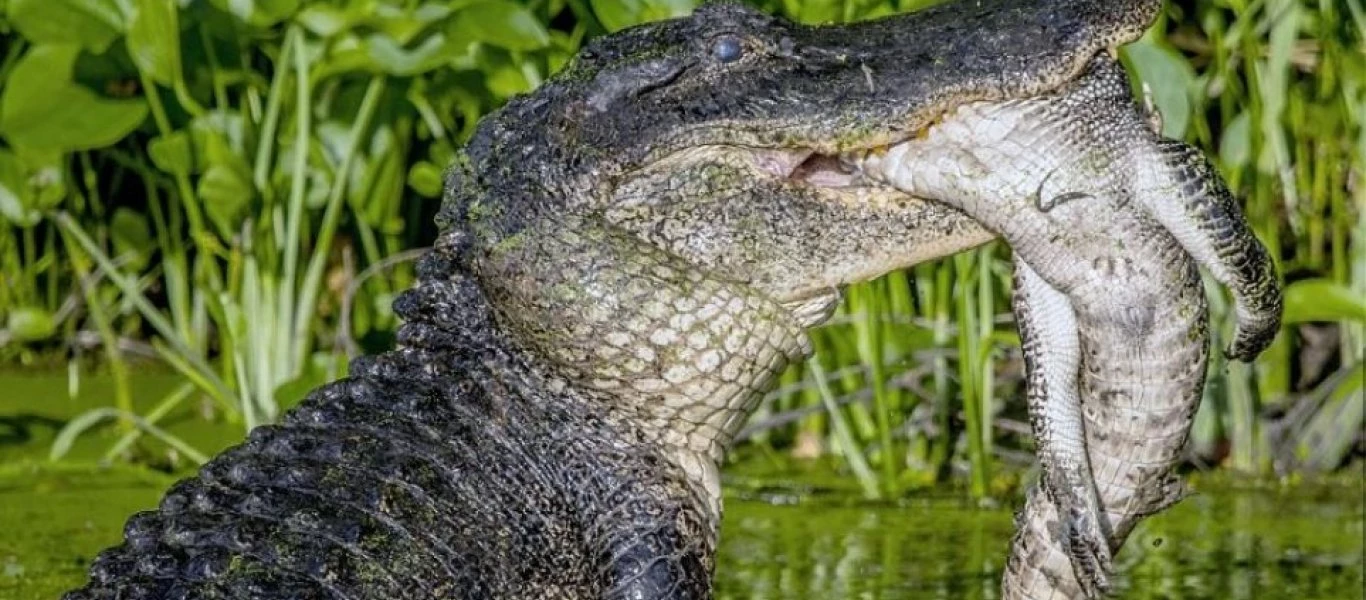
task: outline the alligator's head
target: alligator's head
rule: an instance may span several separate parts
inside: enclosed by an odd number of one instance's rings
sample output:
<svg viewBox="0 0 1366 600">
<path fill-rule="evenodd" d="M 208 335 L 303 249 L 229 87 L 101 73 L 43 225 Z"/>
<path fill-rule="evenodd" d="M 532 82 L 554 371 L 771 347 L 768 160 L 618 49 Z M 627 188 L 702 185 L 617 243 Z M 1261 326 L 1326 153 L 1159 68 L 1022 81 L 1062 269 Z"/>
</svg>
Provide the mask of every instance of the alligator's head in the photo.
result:
<svg viewBox="0 0 1366 600">
<path fill-rule="evenodd" d="M 1091 57 L 1139 36 L 1160 4 L 1150 0 L 1043 1 L 1018 6 L 1010 0 L 981 0 L 849 25 L 818 27 L 798 25 L 732 4 L 706 4 L 689 17 L 645 25 L 591 42 L 570 66 L 530 96 L 515 100 L 481 125 L 451 177 L 442 224 L 494 305 L 501 328 L 575 385 L 603 398 L 615 414 L 680 450 L 680 462 L 714 491 L 714 462 L 777 371 L 808 351 L 804 330 L 827 317 L 842 286 L 983 243 L 993 236 L 957 211 L 885 188 L 855 183 L 834 157 L 841 152 L 883 146 L 913 137 L 947 110 L 968 101 L 1028 96 L 1054 90 L 1079 75 Z"/>
<path fill-rule="evenodd" d="M 530 96 L 517 99 L 484 124 L 468 148 L 477 191 L 470 203 L 453 202 L 449 212 L 483 232 L 485 243 L 506 238 L 534 222 L 570 214 L 601 219 L 718 277 L 747 283 L 784 304 L 964 247 L 965 241 L 985 239 L 971 222 L 888 189 L 854 185 L 832 157 L 839 152 L 892 144 L 914 135 L 946 110 L 968 101 L 1033 95 L 1056 88 L 1081 73 L 1089 57 L 1139 36 L 1160 4 L 1149 0 L 1099 0 L 1020 3 L 996 0 L 950 4 L 911 14 L 840 26 L 802 26 L 734 4 L 707 4 L 688 17 L 643 25 L 592 41 L 565 70 Z M 885 199 L 886 214 L 872 214 L 852 197 L 871 195 Z M 907 219 L 915 220 L 927 236 L 907 236 Z"/>
</svg>

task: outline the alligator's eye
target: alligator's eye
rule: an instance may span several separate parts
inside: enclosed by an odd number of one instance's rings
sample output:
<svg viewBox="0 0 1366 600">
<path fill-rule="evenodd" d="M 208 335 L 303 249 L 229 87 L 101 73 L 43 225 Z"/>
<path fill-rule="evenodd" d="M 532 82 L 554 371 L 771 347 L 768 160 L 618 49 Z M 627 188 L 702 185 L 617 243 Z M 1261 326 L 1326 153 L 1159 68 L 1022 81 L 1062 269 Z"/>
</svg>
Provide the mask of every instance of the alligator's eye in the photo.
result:
<svg viewBox="0 0 1366 600">
<path fill-rule="evenodd" d="M 718 39 L 713 43 L 712 52 L 715 58 L 722 63 L 731 63 L 737 61 L 743 56 L 744 50 L 743 46 L 740 40 L 732 36 L 725 36 Z"/>
</svg>

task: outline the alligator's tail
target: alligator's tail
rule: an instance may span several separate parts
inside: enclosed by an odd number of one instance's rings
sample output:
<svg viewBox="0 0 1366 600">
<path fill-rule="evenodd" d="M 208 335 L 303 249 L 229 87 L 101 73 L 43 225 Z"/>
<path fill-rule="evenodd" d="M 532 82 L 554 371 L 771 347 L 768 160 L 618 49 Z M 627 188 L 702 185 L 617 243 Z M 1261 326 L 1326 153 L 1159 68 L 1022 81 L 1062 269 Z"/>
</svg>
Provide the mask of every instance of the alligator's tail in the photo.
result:
<svg viewBox="0 0 1366 600">
<path fill-rule="evenodd" d="M 502 358 L 479 343 L 489 331 L 475 286 L 451 277 L 452 268 L 440 248 L 423 259 L 419 270 L 423 283 L 403 296 L 395 308 L 405 319 L 398 350 L 352 363 L 352 376 L 317 389 L 279 425 L 258 427 L 243 444 L 212 459 L 196 476 L 173 485 L 155 510 L 134 515 L 126 524 L 123 543 L 98 555 L 86 586 L 64 596 L 68 600 L 108 598 L 398 598 L 464 597 L 483 571 L 499 569 L 497 539 L 515 518 L 497 504 L 515 493 L 507 475 L 485 467 L 492 455 L 510 450 L 492 415 L 508 393 L 494 388 L 508 377 L 486 377 Z M 487 541 L 470 533 L 472 528 L 486 528 Z M 516 460 L 499 458 L 515 473 Z"/>
</svg>

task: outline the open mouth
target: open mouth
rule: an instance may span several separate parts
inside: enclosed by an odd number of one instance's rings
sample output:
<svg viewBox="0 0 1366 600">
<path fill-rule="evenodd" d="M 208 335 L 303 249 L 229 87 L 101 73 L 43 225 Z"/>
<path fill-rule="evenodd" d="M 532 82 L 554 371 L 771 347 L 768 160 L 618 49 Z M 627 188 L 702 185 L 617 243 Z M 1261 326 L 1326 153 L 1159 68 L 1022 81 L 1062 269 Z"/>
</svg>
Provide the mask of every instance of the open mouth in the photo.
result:
<svg viewBox="0 0 1366 600">
<path fill-rule="evenodd" d="M 821 188 L 850 188 L 887 187 L 864 176 L 858 166 L 858 157 L 887 148 L 887 145 L 878 147 L 844 152 L 838 155 L 826 154 L 812 150 L 791 150 L 757 149 L 751 151 L 752 160 L 759 170 L 778 178 Z"/>
</svg>

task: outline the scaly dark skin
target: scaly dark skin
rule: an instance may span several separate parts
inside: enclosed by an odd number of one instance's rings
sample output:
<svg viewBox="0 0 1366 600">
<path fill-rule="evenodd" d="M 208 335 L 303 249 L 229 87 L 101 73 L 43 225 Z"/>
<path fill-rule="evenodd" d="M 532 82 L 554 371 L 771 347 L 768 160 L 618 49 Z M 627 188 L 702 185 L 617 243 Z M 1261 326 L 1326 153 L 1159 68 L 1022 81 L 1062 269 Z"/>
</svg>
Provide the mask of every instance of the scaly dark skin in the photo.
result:
<svg viewBox="0 0 1366 600">
<path fill-rule="evenodd" d="M 354 362 L 348 378 L 320 387 L 278 425 L 263 427 L 167 493 L 158 510 L 131 518 L 122 545 L 100 554 L 87 585 L 67 598 L 708 598 L 720 515 L 718 469 L 731 438 L 783 367 L 811 352 L 805 331 L 830 316 L 842 286 L 982 244 L 995 236 L 952 207 L 920 200 L 887 186 L 855 183 L 837 167 L 836 155 L 904 141 L 955 105 L 1044 94 L 1076 78 L 1092 56 L 1139 36 L 1157 10 L 1153 2 L 1058 2 L 1023 8 L 998 0 L 937 7 L 919 13 L 842 26 L 804 27 L 733 5 L 705 5 L 690 17 L 645 25 L 593 41 L 564 72 L 485 119 L 451 169 L 435 247 L 419 264 L 419 284 L 394 304 L 404 322 L 396 350 Z"/>
</svg>

